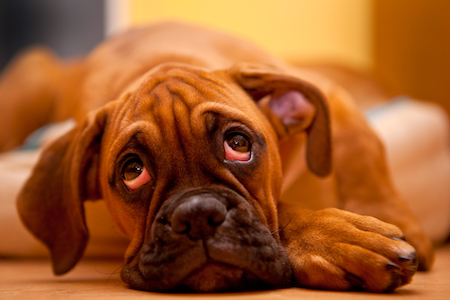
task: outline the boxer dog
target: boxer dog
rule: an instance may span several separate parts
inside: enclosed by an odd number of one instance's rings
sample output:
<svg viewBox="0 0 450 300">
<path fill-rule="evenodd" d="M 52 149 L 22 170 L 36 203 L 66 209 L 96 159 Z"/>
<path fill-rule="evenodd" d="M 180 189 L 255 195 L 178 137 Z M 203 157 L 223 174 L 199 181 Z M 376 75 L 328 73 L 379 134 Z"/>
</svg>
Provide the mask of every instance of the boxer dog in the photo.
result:
<svg viewBox="0 0 450 300">
<path fill-rule="evenodd" d="M 218 32 L 175 22 L 167 22 L 147 27 L 133 29 L 104 42 L 87 57 L 68 62 L 59 61 L 45 50 L 34 49 L 21 56 L 5 71 L 0 86 L 2 105 L 0 116 L 4 125 L 0 131 L 0 147 L 4 151 L 20 144 L 31 131 L 46 123 L 74 118 L 79 125 L 46 148 L 19 196 L 17 204 L 21 218 L 28 229 L 49 248 L 55 274 L 67 273 L 80 260 L 88 240 L 88 230 L 85 223 L 83 201 L 101 199 L 105 201 L 117 229 L 130 239 L 120 277 L 132 288 L 153 291 L 195 291 L 208 292 L 274 288 L 292 286 L 339 290 L 362 289 L 375 292 L 387 292 L 410 282 L 417 269 L 430 269 L 433 259 L 433 249 L 408 207 L 394 189 L 388 173 L 382 145 L 344 90 L 313 72 L 291 67 L 247 42 Z M 330 182 L 329 189 L 338 199 L 333 208 L 307 209 L 310 204 L 321 206 L 321 200 L 308 196 L 307 187 L 295 183 L 307 172 Z M 290 193 L 282 195 L 282 188 Z"/>
</svg>

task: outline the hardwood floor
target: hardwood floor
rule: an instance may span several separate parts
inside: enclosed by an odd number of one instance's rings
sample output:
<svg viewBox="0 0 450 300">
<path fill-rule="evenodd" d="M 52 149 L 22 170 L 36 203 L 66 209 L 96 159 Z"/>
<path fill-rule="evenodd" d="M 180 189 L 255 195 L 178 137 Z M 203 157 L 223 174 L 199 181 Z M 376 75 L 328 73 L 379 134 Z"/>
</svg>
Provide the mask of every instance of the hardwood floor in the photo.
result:
<svg viewBox="0 0 450 300">
<path fill-rule="evenodd" d="M 118 272 L 121 266 L 121 261 L 83 261 L 70 273 L 61 277 L 56 277 L 52 274 L 49 261 L 7 260 L 0 260 L 0 299 L 31 299 L 35 300 L 44 299 L 62 299 L 66 300 L 75 299 L 95 300 L 108 299 L 150 299 L 154 300 L 162 299 L 166 300 L 179 299 L 232 299 L 236 300 L 293 299 L 331 299 L 335 300 L 346 299 L 384 299 L 393 297 L 397 299 L 449 299 L 450 293 L 450 243 L 437 250 L 437 257 L 434 269 L 428 273 L 418 273 L 411 284 L 397 290 L 391 294 L 372 294 L 357 292 L 339 292 L 321 291 L 296 288 L 259 292 L 219 294 L 166 294 L 145 292 L 128 289 L 121 281 Z"/>
</svg>

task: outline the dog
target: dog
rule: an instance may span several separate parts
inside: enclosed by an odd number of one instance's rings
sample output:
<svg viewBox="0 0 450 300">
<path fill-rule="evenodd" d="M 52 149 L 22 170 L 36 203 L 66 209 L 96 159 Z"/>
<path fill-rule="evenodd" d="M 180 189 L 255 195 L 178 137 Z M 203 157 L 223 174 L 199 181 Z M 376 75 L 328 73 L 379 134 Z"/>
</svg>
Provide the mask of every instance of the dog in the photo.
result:
<svg viewBox="0 0 450 300">
<path fill-rule="evenodd" d="M 206 28 L 175 22 L 165 22 L 126 31 L 102 43 L 87 56 L 69 61 L 60 61 L 47 50 L 40 48 L 29 50 L 14 61 L 1 77 L 0 88 L 3 101 L 0 117 L 9 127 L 0 129 L 0 151 L 6 151 L 20 145 L 31 132 L 44 124 L 74 118 L 78 126 L 47 147 L 18 197 L 17 208 L 24 224 L 50 250 L 54 274 L 65 274 L 81 259 L 88 240 L 88 230 L 85 223 L 83 201 L 104 199 L 117 229 L 130 239 L 120 277 L 131 288 L 153 291 L 186 291 L 209 292 L 275 288 L 294 286 L 336 290 L 365 290 L 373 292 L 388 292 L 409 283 L 417 270 L 429 270 L 433 262 L 433 247 L 405 202 L 393 188 L 385 159 L 383 147 L 346 91 L 333 82 L 310 70 L 293 67 L 246 41 Z M 301 179 L 304 174 L 325 180 L 337 201 L 328 203 L 309 196 Z"/>
</svg>

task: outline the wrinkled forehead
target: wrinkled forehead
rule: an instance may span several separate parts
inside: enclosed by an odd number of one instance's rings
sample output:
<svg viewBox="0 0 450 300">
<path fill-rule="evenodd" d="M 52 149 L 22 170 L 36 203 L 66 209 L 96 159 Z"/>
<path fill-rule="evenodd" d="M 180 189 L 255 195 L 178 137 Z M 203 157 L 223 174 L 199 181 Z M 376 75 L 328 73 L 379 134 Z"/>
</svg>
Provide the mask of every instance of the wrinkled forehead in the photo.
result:
<svg viewBox="0 0 450 300">
<path fill-rule="evenodd" d="M 206 134 L 211 125 L 209 121 L 218 119 L 241 123 L 256 132 L 262 132 L 260 119 L 264 118 L 257 106 L 246 92 L 230 79 L 222 76 L 218 73 L 177 69 L 173 69 L 163 75 L 149 78 L 134 92 L 123 99 L 116 109 L 114 123 L 109 125 L 114 128 L 110 131 L 120 134 L 114 137 L 115 148 L 120 148 L 119 145 L 125 145 L 130 137 L 138 133 L 147 135 L 150 144 L 161 144 L 166 140 L 172 138 L 181 138 L 185 136 L 195 134 L 200 136 Z"/>
<path fill-rule="evenodd" d="M 181 114 L 194 111 L 200 107 L 207 105 L 212 105 L 221 106 L 221 110 L 225 109 L 225 113 L 232 108 L 248 114 L 258 109 L 253 101 L 245 101 L 251 99 L 243 90 L 243 89 L 230 79 L 223 76 L 223 73 L 218 73 L 195 70 L 173 69 L 163 76 L 159 76 L 155 78 L 151 78 L 140 87 L 135 94 L 132 105 L 135 105 L 136 112 L 142 116 L 147 116 L 149 112 L 155 115 L 161 114 L 165 117 L 168 112 L 173 111 L 174 114 Z"/>
</svg>

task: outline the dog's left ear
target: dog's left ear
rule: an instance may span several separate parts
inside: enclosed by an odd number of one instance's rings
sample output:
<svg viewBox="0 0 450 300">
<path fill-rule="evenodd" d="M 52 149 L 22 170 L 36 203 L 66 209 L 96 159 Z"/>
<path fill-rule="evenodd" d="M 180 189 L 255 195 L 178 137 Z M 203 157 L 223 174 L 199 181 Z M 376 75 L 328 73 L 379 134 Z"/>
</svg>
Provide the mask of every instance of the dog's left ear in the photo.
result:
<svg viewBox="0 0 450 300">
<path fill-rule="evenodd" d="M 88 240 L 88 232 L 85 221 L 83 201 L 101 199 L 98 181 L 98 170 L 100 142 L 108 110 L 104 107 L 94 114 L 90 115 L 85 122 L 52 143 L 43 152 L 29 179 L 25 184 L 17 200 L 17 209 L 24 225 L 49 248 L 51 255 L 54 273 L 59 275 L 68 272 L 81 258 Z"/>
<path fill-rule="evenodd" d="M 266 66 L 258 64 L 242 63 L 229 70 L 234 78 L 255 101 L 259 101 L 259 105 L 274 127 L 280 139 L 287 137 L 293 134 L 305 131 L 308 135 L 307 144 L 307 160 L 308 166 L 316 175 L 325 176 L 331 172 L 331 144 L 330 121 L 328 107 L 324 95 L 313 85 L 296 77 L 284 73 Z"/>
</svg>

